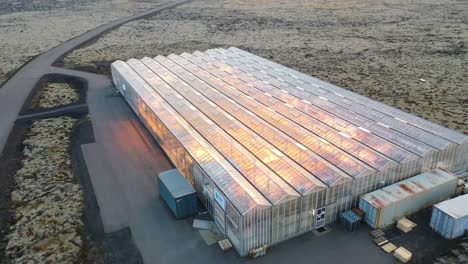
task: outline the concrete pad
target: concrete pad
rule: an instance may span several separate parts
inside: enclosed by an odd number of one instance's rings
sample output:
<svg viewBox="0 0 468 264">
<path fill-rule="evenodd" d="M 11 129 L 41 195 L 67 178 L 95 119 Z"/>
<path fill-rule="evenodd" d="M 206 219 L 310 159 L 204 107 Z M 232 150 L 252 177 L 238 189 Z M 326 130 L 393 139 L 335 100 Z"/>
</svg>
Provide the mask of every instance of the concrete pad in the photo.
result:
<svg viewBox="0 0 468 264">
<path fill-rule="evenodd" d="M 115 173 L 106 159 L 106 155 L 103 151 L 103 147 L 96 143 L 86 144 L 81 146 L 83 154 L 93 187 L 98 205 L 99 205 L 101 218 L 103 223 L 104 231 L 107 233 L 117 231 L 128 226 L 127 203 L 122 194 L 122 190 L 119 182 L 115 177 Z"/>
<path fill-rule="evenodd" d="M 333 229 L 329 226 L 324 226 L 323 229 L 324 227 L 324 231 L 320 232 L 316 230 L 314 230 L 312 231 L 314 235 L 319 236 L 320 236 L 324 235 L 332 231 Z"/>
<path fill-rule="evenodd" d="M 212 230 L 214 222 L 212 221 L 208 221 L 204 220 L 194 219 L 192 226 L 194 230 Z"/>
<path fill-rule="evenodd" d="M 211 245 L 216 243 L 218 241 L 218 237 L 217 234 L 212 232 L 208 230 L 200 230 L 198 231 L 204 240 L 207 245 Z"/>
</svg>

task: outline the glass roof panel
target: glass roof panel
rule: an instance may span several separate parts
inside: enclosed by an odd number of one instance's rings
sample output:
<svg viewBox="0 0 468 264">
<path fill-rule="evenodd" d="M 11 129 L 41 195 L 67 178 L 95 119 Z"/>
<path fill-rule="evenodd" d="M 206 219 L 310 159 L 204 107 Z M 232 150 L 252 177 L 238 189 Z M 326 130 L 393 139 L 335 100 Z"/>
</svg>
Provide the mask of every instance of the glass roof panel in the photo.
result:
<svg viewBox="0 0 468 264">
<path fill-rule="evenodd" d="M 242 215 L 257 206 L 269 206 L 270 204 L 255 188 L 223 159 L 222 155 L 210 146 L 178 113 L 161 97 L 127 64 L 118 60 L 112 64 L 113 75 L 120 76 L 119 80 L 125 83 L 137 93 L 140 99 L 147 103 L 148 108 L 142 109 L 136 109 L 143 120 L 150 120 L 151 118 L 145 111 L 151 111 L 161 120 L 177 140 L 182 140 L 181 144 L 207 174 L 208 174 L 218 187 L 229 199 Z M 159 87 L 163 90 L 163 85 Z"/>
</svg>

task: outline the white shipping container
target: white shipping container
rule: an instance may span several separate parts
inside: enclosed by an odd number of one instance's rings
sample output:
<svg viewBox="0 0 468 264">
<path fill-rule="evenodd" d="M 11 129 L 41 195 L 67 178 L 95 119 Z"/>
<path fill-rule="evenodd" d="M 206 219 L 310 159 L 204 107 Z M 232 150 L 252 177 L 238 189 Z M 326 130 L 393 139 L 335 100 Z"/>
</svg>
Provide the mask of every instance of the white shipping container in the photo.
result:
<svg viewBox="0 0 468 264">
<path fill-rule="evenodd" d="M 376 228 L 384 227 L 393 223 L 400 218 L 424 208 L 449 197 L 454 194 L 457 185 L 458 179 L 456 175 L 440 169 L 436 169 L 410 178 L 367 194 L 361 196 L 359 207 L 366 213 L 366 221 L 371 227 Z"/>
<path fill-rule="evenodd" d="M 430 226 L 437 232 L 443 236 L 448 239 L 454 239 L 463 236 L 465 232 L 468 228 L 468 194 L 439 203 L 434 206 L 430 222 Z"/>
</svg>

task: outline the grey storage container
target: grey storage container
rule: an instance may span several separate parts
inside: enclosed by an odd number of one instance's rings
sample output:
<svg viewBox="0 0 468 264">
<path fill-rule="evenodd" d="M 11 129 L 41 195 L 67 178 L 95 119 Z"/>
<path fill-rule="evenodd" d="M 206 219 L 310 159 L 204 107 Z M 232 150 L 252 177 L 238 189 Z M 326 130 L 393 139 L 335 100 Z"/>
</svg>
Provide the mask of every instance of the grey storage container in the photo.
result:
<svg viewBox="0 0 468 264">
<path fill-rule="evenodd" d="M 191 216 L 197 213 L 197 195 L 195 190 L 183 176 L 178 169 L 173 169 L 160 173 L 158 176 L 158 183 L 160 195 L 174 214 L 177 219 L 185 218 L 186 217 Z"/>
<path fill-rule="evenodd" d="M 460 196 L 450 200 L 445 201 L 435 205 L 434 206 L 430 222 L 430 226 L 437 232 L 443 236 L 448 239 L 454 239 L 463 236 L 468 228 L 468 194 Z"/>
<path fill-rule="evenodd" d="M 454 194 L 458 181 L 458 177 L 452 173 L 439 169 L 426 172 L 375 191 L 361 196 L 359 204 L 359 208 L 366 213 L 365 220 L 372 228 L 380 228 L 391 224 L 400 218 L 434 204 L 449 197 Z"/>
</svg>

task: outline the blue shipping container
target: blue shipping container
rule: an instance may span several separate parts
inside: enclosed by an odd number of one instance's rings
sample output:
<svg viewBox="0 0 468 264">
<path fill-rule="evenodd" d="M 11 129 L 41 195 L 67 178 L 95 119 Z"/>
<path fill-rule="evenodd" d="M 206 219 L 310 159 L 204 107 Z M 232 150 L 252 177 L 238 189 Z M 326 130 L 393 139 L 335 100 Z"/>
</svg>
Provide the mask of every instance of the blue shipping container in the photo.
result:
<svg viewBox="0 0 468 264">
<path fill-rule="evenodd" d="M 177 219 L 184 218 L 196 214 L 198 209 L 197 206 L 197 197 L 195 189 L 194 189 L 177 169 L 173 169 L 160 173 L 158 176 L 158 186 L 160 194 Z"/>
<path fill-rule="evenodd" d="M 432 214 L 430 222 L 430 226 L 437 232 L 443 236 L 448 239 L 454 239 L 463 236 L 465 232 L 468 228 L 468 194 L 460 196 L 453 199 L 442 202 L 438 204 L 434 205 Z"/>
</svg>

